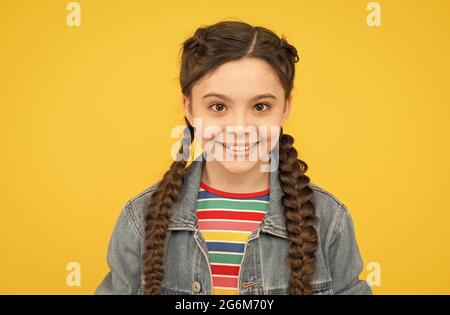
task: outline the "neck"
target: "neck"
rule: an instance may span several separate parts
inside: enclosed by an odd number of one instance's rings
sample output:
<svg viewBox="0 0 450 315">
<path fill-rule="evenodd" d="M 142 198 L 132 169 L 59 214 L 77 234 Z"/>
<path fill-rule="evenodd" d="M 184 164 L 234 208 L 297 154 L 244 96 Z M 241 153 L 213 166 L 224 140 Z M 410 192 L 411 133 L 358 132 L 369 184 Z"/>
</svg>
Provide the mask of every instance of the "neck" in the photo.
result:
<svg viewBox="0 0 450 315">
<path fill-rule="evenodd" d="M 206 161 L 203 168 L 202 180 L 205 184 L 221 191 L 229 192 L 248 193 L 260 191 L 267 189 L 269 186 L 269 172 L 262 172 L 260 169 L 260 163 L 256 163 L 254 167 L 243 173 L 233 173 L 224 168 L 221 164 L 216 161 Z"/>
</svg>

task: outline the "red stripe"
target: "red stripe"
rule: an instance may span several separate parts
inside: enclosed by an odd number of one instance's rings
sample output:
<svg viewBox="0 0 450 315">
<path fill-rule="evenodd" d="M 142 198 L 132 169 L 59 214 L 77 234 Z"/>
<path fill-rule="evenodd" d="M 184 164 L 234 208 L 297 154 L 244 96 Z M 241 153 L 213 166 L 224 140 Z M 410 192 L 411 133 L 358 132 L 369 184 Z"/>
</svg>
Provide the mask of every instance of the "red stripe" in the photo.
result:
<svg viewBox="0 0 450 315">
<path fill-rule="evenodd" d="M 218 265 L 211 265 L 211 270 L 212 274 L 232 275 L 236 276 L 240 274 L 239 273 L 240 266 L 236 266 Z"/>
<path fill-rule="evenodd" d="M 251 232 L 258 228 L 258 227 L 260 223 L 256 222 L 255 223 L 251 222 L 244 222 L 228 221 L 230 220 L 224 221 L 208 221 L 198 220 L 199 229 L 202 230 L 223 230 L 244 231 Z"/>
<path fill-rule="evenodd" d="M 236 198 L 247 198 L 263 196 L 269 193 L 270 189 L 271 188 L 267 188 L 261 191 L 254 192 L 250 193 L 237 193 L 227 192 L 212 188 L 203 182 L 200 182 L 200 187 L 209 192 L 215 194 L 220 195 L 225 197 Z"/>
<path fill-rule="evenodd" d="M 215 210 L 205 210 L 203 211 L 197 211 L 197 215 L 198 219 L 225 219 L 223 220 L 230 219 L 243 220 L 262 221 L 266 213 L 247 212 L 237 211 Z"/>
<path fill-rule="evenodd" d="M 214 287 L 226 287 L 237 288 L 238 286 L 238 278 L 232 278 L 216 276 L 213 276 L 212 278 Z"/>
</svg>

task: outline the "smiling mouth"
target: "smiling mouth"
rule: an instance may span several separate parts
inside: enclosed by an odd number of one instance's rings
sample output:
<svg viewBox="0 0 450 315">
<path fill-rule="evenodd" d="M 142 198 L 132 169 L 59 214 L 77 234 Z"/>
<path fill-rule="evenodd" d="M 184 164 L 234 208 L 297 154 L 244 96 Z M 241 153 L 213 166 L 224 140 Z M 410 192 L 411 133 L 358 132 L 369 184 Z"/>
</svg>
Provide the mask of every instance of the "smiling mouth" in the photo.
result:
<svg viewBox="0 0 450 315">
<path fill-rule="evenodd" d="M 242 145 L 225 145 L 224 143 L 218 142 L 217 143 L 221 145 L 226 149 L 230 151 L 237 152 L 244 152 L 248 151 L 257 145 L 257 144 L 261 142 L 259 141 L 252 144 Z"/>
</svg>

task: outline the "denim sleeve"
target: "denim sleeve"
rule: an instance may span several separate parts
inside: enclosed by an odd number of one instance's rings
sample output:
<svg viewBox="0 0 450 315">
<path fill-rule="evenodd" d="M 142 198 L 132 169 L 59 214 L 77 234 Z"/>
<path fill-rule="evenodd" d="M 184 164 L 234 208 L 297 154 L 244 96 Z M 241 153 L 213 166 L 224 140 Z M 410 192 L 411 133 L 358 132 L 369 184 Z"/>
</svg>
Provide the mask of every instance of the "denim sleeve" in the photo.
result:
<svg viewBox="0 0 450 315">
<path fill-rule="evenodd" d="M 95 291 L 95 295 L 108 295 L 131 294 L 137 294 L 140 285 L 141 265 L 141 247 L 140 238 L 133 214 L 129 206 L 129 201 L 121 212 L 116 222 L 111 236 L 109 242 L 107 254 L 107 262 L 110 270 Z"/>
<path fill-rule="evenodd" d="M 341 295 L 369 295 L 373 294 L 371 288 L 365 280 L 360 280 L 359 276 L 362 271 L 364 265 L 360 253 L 356 239 L 353 221 L 350 212 L 344 207 L 339 211 L 340 218 L 335 228 L 334 236 L 329 247 L 330 267 L 334 294 Z"/>
</svg>

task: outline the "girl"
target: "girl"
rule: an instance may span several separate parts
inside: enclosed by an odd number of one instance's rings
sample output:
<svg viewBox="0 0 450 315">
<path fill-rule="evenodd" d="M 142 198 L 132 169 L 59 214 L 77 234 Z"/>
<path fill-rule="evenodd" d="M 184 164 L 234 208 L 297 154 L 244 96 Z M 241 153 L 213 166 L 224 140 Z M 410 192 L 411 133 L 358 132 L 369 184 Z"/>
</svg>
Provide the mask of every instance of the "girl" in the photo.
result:
<svg viewBox="0 0 450 315">
<path fill-rule="evenodd" d="M 373 294 L 367 282 L 359 279 L 363 264 L 357 244 L 351 215 L 345 205 L 327 191 L 312 183 L 305 173 L 309 167 L 298 156 L 293 137 L 283 133 L 282 126 L 290 113 L 295 66 L 299 59 L 296 48 L 266 28 L 254 26 L 238 21 L 223 21 L 213 25 L 198 28 L 192 37 L 184 41 L 181 59 L 180 81 L 187 127 L 177 157 L 161 180 L 128 201 L 117 220 L 109 245 L 107 258 L 110 270 L 97 289 L 95 294 Z M 204 152 L 188 165 L 190 143 L 195 139 L 201 143 Z"/>
</svg>

